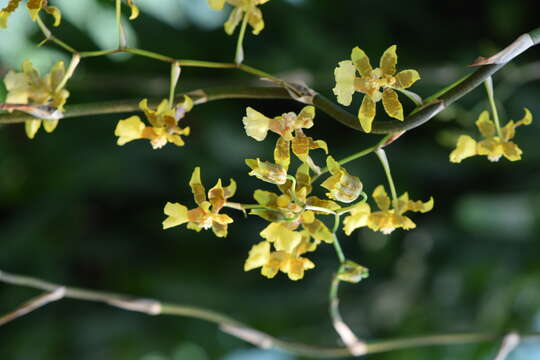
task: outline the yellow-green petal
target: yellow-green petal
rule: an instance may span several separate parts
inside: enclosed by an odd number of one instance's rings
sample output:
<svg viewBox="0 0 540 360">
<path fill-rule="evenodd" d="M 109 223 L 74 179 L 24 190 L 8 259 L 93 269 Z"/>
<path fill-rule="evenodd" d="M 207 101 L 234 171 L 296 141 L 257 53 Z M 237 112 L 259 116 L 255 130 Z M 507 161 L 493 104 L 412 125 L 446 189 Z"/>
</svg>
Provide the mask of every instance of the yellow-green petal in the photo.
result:
<svg viewBox="0 0 540 360">
<path fill-rule="evenodd" d="M 373 120 L 376 114 L 376 104 L 372 101 L 370 97 L 366 95 L 363 99 L 361 106 L 358 113 L 358 117 L 363 130 L 368 133 L 371 132 Z"/>
<path fill-rule="evenodd" d="M 477 127 L 480 132 L 485 138 L 489 138 L 494 136 L 496 132 L 495 126 L 493 122 L 493 121 L 490 120 L 489 113 L 488 111 L 483 111 L 479 116 L 477 121 L 475 123 Z"/>
<path fill-rule="evenodd" d="M 250 271 L 250 270 L 264 266 L 269 260 L 270 256 L 270 244 L 266 240 L 255 245 L 250 249 L 248 257 L 244 264 L 244 271 Z"/>
<path fill-rule="evenodd" d="M 133 3 L 133 0 L 127 0 L 127 3 L 130 8 L 131 13 L 129 19 L 132 20 L 136 19 L 139 15 L 140 12 L 138 7 Z"/>
<path fill-rule="evenodd" d="M 248 22 L 249 24 L 252 28 L 252 34 L 257 35 L 264 29 L 265 25 L 262 14 L 261 10 L 259 8 L 255 7 L 256 8 L 252 8 L 248 15 Z"/>
<path fill-rule="evenodd" d="M 269 128 L 271 119 L 259 112 L 250 107 L 246 108 L 246 116 L 242 119 L 245 129 L 247 135 L 259 141 L 264 140 L 267 135 Z"/>
<path fill-rule="evenodd" d="M 314 221 L 307 223 L 303 223 L 304 229 L 308 231 L 309 235 L 313 237 L 316 241 L 323 241 L 327 243 L 332 243 L 334 239 L 332 233 L 328 228 L 321 220 L 315 219 Z"/>
<path fill-rule="evenodd" d="M 408 88 L 413 85 L 416 81 L 420 79 L 420 77 L 419 73 L 415 70 L 412 70 L 408 69 L 410 70 L 405 70 L 401 71 L 395 76 L 396 82 L 394 86 L 396 88 L 404 89 Z"/>
<path fill-rule="evenodd" d="M 304 129 L 310 128 L 314 125 L 313 120 L 315 116 L 315 107 L 310 105 L 311 106 L 306 106 L 301 110 L 296 119 L 295 124 L 295 128 L 306 128 Z"/>
<path fill-rule="evenodd" d="M 0 29 L 6 29 L 8 24 L 8 20 L 10 15 L 10 13 L 6 11 L 0 11 Z"/>
<path fill-rule="evenodd" d="M 191 188 L 194 198 L 195 202 L 199 205 L 200 205 L 205 202 L 206 202 L 206 196 L 205 189 L 202 183 L 200 173 L 200 167 L 196 167 L 193 172 L 190 180 L 189 185 Z"/>
<path fill-rule="evenodd" d="M 280 223 L 274 223 L 269 224 L 262 232 L 261 230 L 260 236 L 270 242 L 274 243 L 274 247 L 279 251 L 284 251 L 290 253 L 300 244 L 302 238 L 300 233 L 289 229 Z"/>
<path fill-rule="evenodd" d="M 26 120 L 25 123 L 25 130 L 26 134 L 29 139 L 34 139 L 35 135 L 39 129 L 42 121 L 37 119 L 32 119 L 34 120 Z"/>
<path fill-rule="evenodd" d="M 369 57 L 365 53 L 365 52 L 358 47 L 354 47 L 351 53 L 351 58 L 354 65 L 359 72 L 363 77 L 368 77 L 371 75 L 372 67 L 370 63 Z"/>
<path fill-rule="evenodd" d="M 337 96 L 337 101 L 341 104 L 347 106 L 351 104 L 352 100 L 352 95 L 354 94 L 355 90 L 354 86 L 356 70 L 352 62 L 347 60 L 339 62 L 338 66 L 334 72 L 336 85 L 333 89 L 333 93 Z"/>
<path fill-rule="evenodd" d="M 504 141 L 507 141 L 511 139 L 515 136 L 515 130 L 516 124 L 511 120 L 501 129 L 502 137 Z"/>
<path fill-rule="evenodd" d="M 401 121 L 405 120 L 404 119 L 403 114 L 403 109 L 402 105 L 399 100 L 397 93 L 393 90 L 389 88 L 384 90 L 382 96 L 382 100 L 384 108 L 386 112 L 389 116 L 397 119 Z"/>
<path fill-rule="evenodd" d="M 215 10 L 222 10 L 224 6 L 225 0 L 208 0 L 208 2 L 211 8 Z"/>
<path fill-rule="evenodd" d="M 383 185 L 378 185 L 375 189 L 372 195 L 372 197 L 375 201 L 379 208 L 384 211 L 388 210 L 390 207 L 391 200 L 385 190 Z"/>
<path fill-rule="evenodd" d="M 60 11 L 59 8 L 58 8 L 54 6 L 47 6 L 47 7 L 43 9 L 49 14 L 53 16 L 54 20 L 53 26 L 57 27 L 60 25 L 62 16 Z"/>
<path fill-rule="evenodd" d="M 241 8 L 237 7 L 232 10 L 230 15 L 227 21 L 225 22 L 224 27 L 225 31 L 228 35 L 232 35 L 235 29 L 242 19 L 243 17 L 243 11 Z"/>
<path fill-rule="evenodd" d="M 145 127 L 139 116 L 132 116 L 128 118 L 119 121 L 115 129 L 114 135 L 118 137 L 117 145 L 121 146 L 125 144 L 130 141 L 142 138 L 142 134 Z"/>
<path fill-rule="evenodd" d="M 397 57 L 396 50 L 396 45 L 392 45 L 386 50 L 385 51 L 381 57 L 380 62 L 380 67 L 383 73 L 383 75 L 394 75 L 396 72 Z"/>
<path fill-rule="evenodd" d="M 276 144 L 274 151 L 274 159 L 275 163 L 279 165 L 286 170 L 288 169 L 290 162 L 290 142 L 285 140 L 281 137 L 279 137 Z"/>
<path fill-rule="evenodd" d="M 282 267 L 283 264 L 291 255 L 281 251 L 271 253 L 267 263 L 261 268 L 261 274 L 268 278 L 273 278 Z"/>
<path fill-rule="evenodd" d="M 428 201 L 424 202 L 423 202 L 419 200 L 418 201 L 408 200 L 408 202 L 406 206 L 406 210 L 409 211 L 425 213 L 430 211 L 432 210 L 434 205 L 434 200 L 432 196 Z"/>
<path fill-rule="evenodd" d="M 6 98 L 5 102 L 13 104 L 27 104 L 30 93 L 31 88 L 28 82 L 26 74 L 9 71 L 4 79 L 4 83 L 8 92 Z"/>
<path fill-rule="evenodd" d="M 509 141 L 510 142 L 505 142 L 502 144 L 502 148 L 503 154 L 508 160 L 512 161 L 516 161 L 521 160 L 521 157 L 522 151 L 517 144 L 514 143 Z"/>
<path fill-rule="evenodd" d="M 368 224 L 368 218 L 371 211 L 369 204 L 364 202 L 357 205 L 351 210 L 349 215 L 344 219 L 343 224 L 344 224 L 343 229 L 346 235 L 348 236 L 355 230 Z"/>
<path fill-rule="evenodd" d="M 59 120 L 57 119 L 53 119 L 51 120 L 43 120 L 43 124 L 44 130 L 48 133 L 49 133 L 53 132 L 56 128 L 59 122 Z"/>
<path fill-rule="evenodd" d="M 469 136 L 465 135 L 461 135 L 458 139 L 456 147 L 450 154 L 449 158 L 451 162 L 455 163 L 459 163 L 466 158 L 471 157 L 477 155 L 477 142 Z"/>
<path fill-rule="evenodd" d="M 524 117 L 520 120 L 516 122 L 516 126 L 525 125 L 529 125 L 531 124 L 533 119 L 532 114 L 529 110 L 528 108 L 524 108 Z"/>
<path fill-rule="evenodd" d="M 168 216 L 162 223 L 163 229 L 165 229 L 176 226 L 180 225 L 188 221 L 188 208 L 178 203 L 167 202 L 167 203 L 164 209 L 164 214 Z"/>
</svg>

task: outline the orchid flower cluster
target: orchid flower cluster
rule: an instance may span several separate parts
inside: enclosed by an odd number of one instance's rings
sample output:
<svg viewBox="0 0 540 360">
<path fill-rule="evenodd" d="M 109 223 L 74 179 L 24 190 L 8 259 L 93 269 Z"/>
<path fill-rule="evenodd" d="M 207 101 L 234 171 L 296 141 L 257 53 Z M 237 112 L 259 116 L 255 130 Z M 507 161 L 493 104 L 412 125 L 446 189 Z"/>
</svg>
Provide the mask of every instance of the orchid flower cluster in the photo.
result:
<svg viewBox="0 0 540 360">
<path fill-rule="evenodd" d="M 417 226 L 406 212 L 426 213 L 433 209 L 434 200 L 412 201 L 407 192 L 398 197 L 383 148 L 398 137 L 387 137 L 377 147 L 366 153 L 375 152 L 381 161 L 388 181 L 390 197 L 383 184 L 375 186 L 369 201 L 361 179 L 342 166 L 352 159 L 337 160 L 331 155 L 326 141 L 308 136 L 306 132 L 314 126 L 316 109 L 309 100 L 298 113 L 290 112 L 275 116 L 268 116 L 250 107 L 246 108 L 242 121 L 246 136 L 262 142 L 268 137 L 276 136 L 272 160 L 265 158 L 245 159 L 247 174 L 276 187 L 273 191 L 258 188 L 253 194 L 254 203 L 246 204 L 231 201 L 238 187 L 233 179 L 225 187 L 220 178 L 208 192 L 202 182 L 200 166 L 194 169 L 189 182 L 196 206 L 192 208 L 177 202 L 167 202 L 163 210 L 166 217 L 162 224 L 163 230 L 186 224 L 188 229 L 198 231 L 211 229 L 216 236 L 222 238 L 228 236 L 228 227 L 235 219 L 222 211 L 227 209 L 238 210 L 264 219 L 268 223 L 259 233 L 261 239 L 251 247 L 244 264 L 244 271 L 259 269 L 264 277 L 273 278 L 281 271 L 292 280 L 302 279 L 306 271 L 316 267 L 308 255 L 327 243 L 334 246 L 342 264 L 337 275 L 341 281 L 357 282 L 368 276 L 366 268 L 344 257 L 336 236 L 340 226 L 347 237 L 362 227 L 388 235 L 397 229 L 410 230 Z M 421 100 L 417 107 L 424 105 L 420 97 L 408 89 L 420 79 L 419 71 L 411 69 L 397 71 L 397 45 L 392 45 L 384 51 L 376 68 L 372 66 L 369 58 L 360 47 L 353 48 L 349 60 L 340 61 L 334 71 L 335 83 L 333 91 L 339 104 L 350 106 L 356 92 L 364 94 L 357 114 L 359 128 L 368 133 L 372 132 L 377 114 L 377 103 L 381 102 L 385 113 L 398 121 L 405 121 L 405 111 L 397 93 Z M 72 60 L 67 69 L 61 60 L 53 65 L 49 73 L 42 77 L 29 60 L 23 61 L 21 72 L 9 71 L 3 80 L 8 93 L 2 110 L 27 112 L 34 118 L 25 122 L 26 135 L 32 140 L 42 124 L 46 132 L 53 132 L 64 113 L 64 107 L 70 94 L 66 86 L 84 54 L 73 51 Z M 180 61 L 153 52 L 149 57 L 172 63 L 169 97 L 158 101 L 140 100 L 139 107 L 145 117 L 135 115 L 119 120 L 114 131 L 119 147 L 140 138 L 148 140 L 153 149 L 159 149 L 169 143 L 179 146 L 185 146 L 184 138 L 190 134 L 190 127 L 179 124 L 198 102 L 188 95 L 176 96 L 175 91 L 180 75 Z M 460 135 L 455 148 L 450 155 L 450 162 L 457 163 L 472 156 L 481 155 L 494 162 L 504 157 L 511 161 L 520 160 L 523 152 L 513 140 L 518 126 L 532 124 L 532 113 L 526 108 L 524 117 L 517 122 L 509 121 L 504 127 L 500 126 L 490 81 L 486 85 L 491 106 L 491 114 L 487 111 L 481 112 L 476 125 L 483 139 L 477 141 L 468 135 Z M 240 67 L 244 56 L 242 44 L 247 25 L 251 26 L 253 35 L 257 35 L 266 27 L 260 7 L 271 0 L 207 0 L 213 10 L 223 10 L 227 4 L 233 7 L 224 25 L 225 32 L 231 36 L 240 24 L 234 64 L 224 64 L 223 68 Z M 46 0 L 27 0 L 26 6 L 32 19 L 46 29 L 40 18 L 41 10 L 53 16 L 55 27 L 61 24 L 61 11 Z M 0 12 L 0 28 L 7 28 L 9 16 L 19 7 L 21 0 L 11 0 Z M 126 0 L 132 21 L 140 12 L 133 0 Z M 312 153 L 325 156 L 324 164 L 317 164 Z M 121 39 L 119 48 L 109 53 L 126 50 Z M 209 63 L 196 61 L 199 67 Z M 324 180 L 317 186 L 317 181 L 324 176 Z M 140 50 L 138 55 L 150 53 Z M 277 81 L 283 85 L 290 85 L 283 81 Z"/>
</svg>

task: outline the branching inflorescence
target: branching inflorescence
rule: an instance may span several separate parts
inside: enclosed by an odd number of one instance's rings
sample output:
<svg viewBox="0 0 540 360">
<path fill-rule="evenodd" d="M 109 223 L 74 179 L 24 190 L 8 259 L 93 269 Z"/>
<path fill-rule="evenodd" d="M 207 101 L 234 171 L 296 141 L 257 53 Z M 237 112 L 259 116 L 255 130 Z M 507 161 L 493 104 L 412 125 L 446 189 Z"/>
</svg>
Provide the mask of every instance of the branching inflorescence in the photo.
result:
<svg viewBox="0 0 540 360">
<path fill-rule="evenodd" d="M 54 16 L 54 26 L 60 25 L 61 17 L 60 10 L 45 1 L 28 0 L 26 5 L 33 20 L 37 22 L 46 38 L 72 54 L 72 60 L 67 69 L 63 62 L 56 63 L 48 74 L 40 76 L 29 60 L 23 62 L 21 72 L 10 71 L 3 79 L 8 93 L 1 110 L 22 111 L 32 117 L 24 119 L 27 137 L 33 139 L 42 123 L 46 132 L 52 132 L 64 114 L 64 106 L 69 96 L 66 86 L 82 59 L 124 52 L 146 57 L 171 64 L 169 97 L 159 101 L 155 108 L 146 98 L 139 102 L 139 108 L 145 114 L 146 122 L 136 115 L 120 120 L 115 129 L 118 146 L 141 138 L 149 141 L 154 150 L 171 143 L 183 147 L 191 128 L 180 126 L 180 122 L 193 107 L 209 100 L 208 92 L 200 91 L 178 97 L 175 92 L 182 67 L 233 68 L 270 80 L 282 88 L 277 90 L 293 99 L 308 104 L 299 112 L 268 116 L 250 107 L 246 108 L 242 121 L 246 135 L 258 141 L 277 134 L 272 161 L 264 157 L 245 159 L 250 175 L 277 187 L 276 193 L 260 188 L 253 193 L 254 203 L 242 204 L 231 200 L 236 191 L 236 182 L 231 179 L 228 186 L 223 186 L 221 179 L 207 192 L 203 184 L 199 166 L 194 169 L 189 183 L 197 206 L 191 209 L 178 202 L 167 202 L 163 210 L 166 217 L 162 224 L 163 230 L 185 224 L 189 229 L 197 231 L 211 229 L 217 237 L 226 237 L 233 218 L 222 211 L 229 209 L 236 210 L 263 218 L 269 224 L 259 233 L 262 240 L 251 247 L 244 265 L 245 272 L 258 268 L 263 276 L 272 278 L 282 271 L 292 280 L 302 279 L 306 271 L 316 266 L 307 256 L 321 245 L 330 244 L 335 248 L 340 265 L 335 274 L 330 293 L 332 319 L 338 333 L 352 354 L 362 354 L 366 348 L 344 324 L 337 310 L 337 287 L 340 281 L 357 283 L 368 276 L 368 270 L 345 256 L 337 238 L 340 225 L 347 236 L 357 229 L 364 227 L 387 234 L 397 229 L 410 230 L 417 226 L 405 212 L 429 212 L 435 203 L 432 197 L 426 202 L 410 200 L 407 191 L 398 197 L 395 183 L 384 148 L 393 142 L 407 130 L 430 119 L 452 102 L 484 81 L 491 107 L 492 121 L 487 110 L 481 113 L 476 124 L 484 139 L 478 142 L 466 134 L 458 137 L 456 148 L 450 155 L 450 162 L 458 162 L 475 155 L 486 155 L 492 162 L 504 157 L 512 161 L 521 159 L 522 150 L 512 141 L 516 127 L 532 123 L 532 114 L 526 109 L 523 119 L 500 126 L 490 75 L 521 52 L 540 41 L 540 30 L 526 34 L 496 56 L 477 62 L 485 68 L 425 99 L 407 89 L 420 79 L 419 73 L 412 69 L 397 71 L 396 45 L 392 45 L 383 53 L 378 68 L 373 68 L 366 53 L 358 47 L 352 48 L 351 59 L 339 62 L 334 72 L 336 85 L 333 90 L 339 104 L 350 106 L 355 92 L 364 94 L 356 118 L 311 89 L 284 81 L 265 72 L 243 64 L 244 56 L 243 41 L 247 26 L 251 26 L 253 34 L 258 35 L 265 27 L 260 7 L 270 0 L 207 0 L 212 9 L 223 10 L 226 3 L 233 7 L 223 29 L 231 36 L 240 25 L 234 63 L 221 63 L 193 60 L 181 60 L 149 51 L 128 47 L 121 21 L 121 0 L 116 0 L 119 47 L 111 50 L 80 52 L 53 36 L 40 17 L 40 9 Z M 334 159 L 326 142 L 306 135 L 305 131 L 314 126 L 317 107 L 356 130 L 388 134 L 375 145 L 341 160 Z M 370 202 L 360 178 L 346 170 L 344 164 L 374 152 L 381 162 L 390 192 L 388 196 L 384 185 L 375 185 Z M 8 17 L 20 4 L 21 0 L 11 0 L 0 13 L 0 27 L 6 28 Z M 406 117 L 397 93 L 402 93 L 417 106 Z M 386 114 L 398 121 L 398 125 L 377 119 L 376 104 L 381 101 Z M 126 0 L 132 20 L 138 17 L 139 10 L 133 0 Z M 325 164 L 317 164 L 311 155 L 312 150 L 326 155 Z M 273 89 L 251 89 L 251 97 L 262 97 Z M 236 97 L 232 89 L 224 89 L 218 98 Z M 317 196 L 317 186 L 323 187 L 324 197 Z M 375 203 L 379 210 L 373 210 L 369 202 Z M 321 177 L 326 177 L 320 184 L 316 184 Z"/>
</svg>

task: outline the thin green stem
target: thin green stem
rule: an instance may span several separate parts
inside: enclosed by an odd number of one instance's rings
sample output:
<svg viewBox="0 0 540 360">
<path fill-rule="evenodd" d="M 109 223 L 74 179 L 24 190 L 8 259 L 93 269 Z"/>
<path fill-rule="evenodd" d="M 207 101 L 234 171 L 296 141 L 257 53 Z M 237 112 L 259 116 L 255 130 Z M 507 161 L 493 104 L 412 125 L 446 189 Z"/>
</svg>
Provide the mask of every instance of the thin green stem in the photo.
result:
<svg viewBox="0 0 540 360">
<path fill-rule="evenodd" d="M 367 155 L 373 152 L 382 146 L 390 139 L 391 135 L 385 136 L 379 141 L 374 145 L 346 157 L 338 161 L 339 165 L 344 165 L 354 160 L 358 159 Z M 316 181 L 319 177 L 325 174 L 329 171 L 329 167 L 324 167 L 319 174 L 314 177 L 312 181 Z"/>
<path fill-rule="evenodd" d="M 362 199 L 354 204 L 347 207 L 342 208 L 336 211 L 337 216 L 338 215 L 342 215 L 348 212 L 358 206 L 359 203 L 363 203 L 367 201 L 368 195 L 364 192 L 363 191 L 359 194 L 362 198 Z"/>
<path fill-rule="evenodd" d="M 339 260 L 342 265 L 346 260 L 345 256 L 342 249 L 334 230 L 333 235 L 333 244 Z M 339 215 L 335 215 L 336 220 L 334 224 L 334 228 L 340 227 L 339 226 Z"/>
<path fill-rule="evenodd" d="M 77 51 L 73 48 L 54 36 L 51 32 L 46 26 L 38 15 L 36 19 L 38 26 L 44 35 L 46 39 L 53 42 L 64 49 L 65 50 L 71 53 L 77 53 Z"/>
<path fill-rule="evenodd" d="M 336 213 L 334 213 L 335 217 L 334 218 L 334 224 L 331 232 L 335 234 L 338 230 L 340 223 L 340 214 Z M 336 237 L 337 239 L 337 236 Z"/>
<path fill-rule="evenodd" d="M 125 48 L 124 51 L 125 52 L 142 56 L 170 63 L 175 63 L 177 60 L 171 57 L 163 55 L 150 51 L 140 49 L 136 48 Z"/>
<path fill-rule="evenodd" d="M 491 110 L 497 133 L 497 134 L 501 139 L 503 138 L 497 109 L 495 101 L 492 78 L 488 77 L 484 82 L 485 87 L 487 94 Z"/>
<path fill-rule="evenodd" d="M 126 46 L 126 40 L 124 28 L 123 28 L 121 15 L 122 9 L 122 5 L 121 0 L 116 0 L 115 5 L 115 15 L 117 27 L 118 35 L 119 42 L 117 43 L 119 44 L 118 48 L 123 50 Z"/>
<path fill-rule="evenodd" d="M 81 52 L 78 54 L 83 58 L 91 57 L 95 57 L 113 54 L 118 53 L 125 52 L 124 49 L 110 49 L 108 50 L 87 51 Z"/>
<path fill-rule="evenodd" d="M 240 68 L 237 64 L 231 63 L 214 62 L 197 60 L 189 60 L 183 59 L 185 60 L 179 59 L 181 60 L 177 60 L 178 64 L 183 67 L 190 67 L 213 68 L 220 68 L 225 69 L 236 68 Z"/>
<path fill-rule="evenodd" d="M 265 78 L 270 80 L 279 84 L 281 84 L 283 81 L 276 77 L 270 74 L 263 71 L 244 64 L 241 64 L 237 66 L 239 70 L 243 71 L 250 74 L 255 75 L 261 78 Z"/>
<path fill-rule="evenodd" d="M 234 60 L 236 64 L 240 64 L 244 61 L 244 56 L 243 43 L 247 26 L 249 17 L 249 14 L 251 10 L 251 8 L 249 8 L 249 9 L 245 11 L 238 37 L 236 47 L 235 56 L 235 60 Z"/>
<path fill-rule="evenodd" d="M 379 159 L 382 165 L 385 172 L 392 196 L 393 204 L 397 204 L 397 194 L 393 179 L 390 168 L 388 160 L 385 152 L 384 149 L 380 148 L 375 151 L 375 153 Z"/>
</svg>

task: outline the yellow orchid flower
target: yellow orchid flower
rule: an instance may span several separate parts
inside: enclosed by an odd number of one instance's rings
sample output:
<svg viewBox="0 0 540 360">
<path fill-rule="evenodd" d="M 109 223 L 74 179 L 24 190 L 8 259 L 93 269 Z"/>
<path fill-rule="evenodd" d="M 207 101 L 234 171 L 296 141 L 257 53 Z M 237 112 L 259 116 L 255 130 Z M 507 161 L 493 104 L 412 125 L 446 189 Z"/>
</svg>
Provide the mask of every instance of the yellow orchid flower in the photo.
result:
<svg viewBox="0 0 540 360">
<path fill-rule="evenodd" d="M 362 191 L 363 185 L 358 177 L 350 175 L 345 168 L 341 167 L 339 163 L 334 160 L 332 156 L 327 156 L 327 167 L 332 175 L 320 185 L 330 191 L 326 195 L 331 199 L 347 203 L 350 203 L 356 200 Z"/>
<path fill-rule="evenodd" d="M 118 137 L 117 144 L 121 146 L 131 141 L 138 139 L 149 139 L 153 149 L 159 149 L 169 142 L 181 147 L 185 144 L 181 136 L 187 136 L 190 132 L 190 127 L 180 128 L 177 123 L 193 108 L 193 103 L 190 97 L 184 95 L 184 100 L 182 104 L 178 104 L 175 108 L 170 105 L 167 99 L 162 100 L 156 110 L 149 109 L 147 99 L 142 100 L 139 104 L 140 109 L 144 112 L 147 119 L 151 126 L 146 126 L 139 116 L 133 116 L 119 121 L 115 129 L 115 136 Z"/>
<path fill-rule="evenodd" d="M 256 190 L 254 194 L 255 201 L 262 207 L 251 210 L 250 214 L 257 215 L 271 222 L 260 234 L 265 241 L 253 246 L 244 267 L 246 271 L 261 267 L 261 274 L 272 279 L 278 271 L 286 272 L 291 280 L 297 280 L 302 278 L 305 270 L 313 268 L 314 264 L 308 259 L 300 256 L 304 253 L 314 251 L 321 242 L 333 243 L 333 234 L 324 223 L 315 217 L 322 212 L 332 212 L 340 207 L 333 201 L 320 199 L 315 196 L 308 196 L 312 189 L 308 164 L 302 164 L 296 172 L 296 188 L 292 189 L 293 183 L 290 179 L 280 186 L 281 195 L 267 191 Z M 276 251 L 270 251 L 273 245 Z M 307 210 L 311 207 L 317 210 Z"/>
<path fill-rule="evenodd" d="M 485 155 L 491 161 L 498 161 L 502 156 L 511 161 L 516 161 L 521 159 L 522 151 L 519 146 L 511 141 L 515 135 L 515 130 L 518 126 L 531 124 L 533 119 L 530 111 L 525 107 L 525 113 L 523 118 L 517 122 L 509 121 L 498 133 L 495 123 L 490 119 L 488 111 L 483 111 L 476 122 L 476 125 L 484 140 L 476 141 L 468 135 L 461 135 L 458 139 L 456 147 L 450 154 L 450 162 L 459 163 L 466 158 L 477 155 Z"/>
<path fill-rule="evenodd" d="M 222 10 L 225 3 L 227 3 L 235 7 L 232 11 L 228 19 L 224 25 L 225 32 L 229 35 L 232 35 L 238 25 L 242 20 L 245 15 L 249 18 L 247 20 L 252 28 L 252 34 L 257 35 L 263 30 L 265 25 L 263 19 L 261 10 L 257 7 L 271 0 L 208 0 L 210 7 L 215 10 Z"/>
<path fill-rule="evenodd" d="M 399 90 L 408 88 L 421 78 L 416 70 L 404 70 L 396 74 L 396 66 L 397 62 L 396 45 L 391 45 L 383 54 L 378 68 L 373 69 L 367 55 L 357 46 L 352 51 L 351 60 L 341 61 L 335 71 L 335 77 L 336 85 L 333 91 L 339 103 L 346 106 L 350 105 L 355 91 L 365 94 L 358 115 L 360 123 L 365 132 L 370 132 L 376 113 L 376 103 L 382 100 L 384 109 L 389 116 L 404 121 L 403 108 L 394 89 Z M 358 71 L 360 77 L 355 76 Z"/>
<path fill-rule="evenodd" d="M 363 202 L 351 209 L 350 214 L 344 220 L 344 230 L 346 235 L 350 235 L 355 229 L 366 226 L 375 231 L 380 231 L 385 234 L 389 234 L 396 229 L 399 228 L 406 230 L 412 229 L 416 227 L 415 223 L 408 217 L 402 214 L 408 211 L 419 212 L 424 213 L 432 210 L 434 202 L 432 197 L 428 202 L 415 201 L 409 200 L 408 193 L 405 193 L 393 204 L 382 185 L 378 185 L 374 191 L 372 196 L 380 210 L 372 212 L 368 203 Z"/>
<path fill-rule="evenodd" d="M 58 119 L 62 117 L 64 106 L 69 96 L 69 91 L 64 89 L 66 77 L 66 70 L 63 62 L 59 61 L 54 65 L 49 73 L 42 77 L 39 73 L 33 66 L 30 60 L 25 60 L 22 65 L 22 72 L 20 73 L 9 71 L 4 80 L 7 91 L 6 104 L 22 104 L 43 105 L 58 109 L 50 119 L 37 119 L 25 121 L 25 128 L 27 136 L 32 140 L 41 126 L 42 122 L 46 131 L 50 133 L 58 126 Z"/>
<path fill-rule="evenodd" d="M 271 251 L 271 244 L 265 240 L 253 246 L 250 251 L 247 259 L 244 265 L 244 271 L 249 271 L 261 267 L 261 274 L 268 278 L 272 278 L 280 271 L 287 274 L 290 279 L 295 281 L 303 278 L 305 270 L 311 269 L 315 267 L 314 263 L 308 259 L 301 256 L 308 248 L 299 243 L 291 253 L 281 250 Z"/>
<path fill-rule="evenodd" d="M 48 5 L 48 0 L 28 0 L 26 6 L 28 10 L 33 21 L 36 21 L 40 11 L 43 10 L 45 11 L 54 17 L 54 26 L 59 26 L 61 22 L 61 12 L 57 7 Z M 7 24 L 9 16 L 17 9 L 21 1 L 22 0 L 9 0 L 7 6 L 0 11 L 0 28 L 6 29 L 8 24 Z"/>
<path fill-rule="evenodd" d="M 197 231 L 211 228 L 217 237 L 227 237 L 228 224 L 232 223 L 234 220 L 225 214 L 218 213 L 226 204 L 228 199 L 232 197 L 236 191 L 236 183 L 231 178 L 230 183 L 227 187 L 223 187 L 220 178 L 213 188 L 208 191 L 208 198 L 205 192 L 205 189 L 201 181 L 200 172 L 200 167 L 195 167 L 189 184 L 191 188 L 198 207 L 190 210 L 182 204 L 169 202 L 165 205 L 164 212 L 167 217 L 162 224 L 164 229 L 166 229 L 186 223 L 188 228 Z"/>
<path fill-rule="evenodd" d="M 290 162 L 290 149 L 303 162 L 308 164 L 315 171 L 320 173 L 320 168 L 316 166 L 309 155 L 309 150 L 320 149 L 328 153 L 328 145 L 322 140 L 316 140 L 304 134 L 303 129 L 309 129 L 314 125 L 313 120 L 315 116 L 315 108 L 312 106 L 307 106 L 302 109 L 298 115 L 292 112 L 286 113 L 273 118 L 268 117 L 250 107 L 246 108 L 246 115 L 243 119 L 246 134 L 258 141 L 263 141 L 266 137 L 269 130 L 281 136 L 277 140 L 274 152 L 275 163 L 287 170 Z"/>
</svg>

